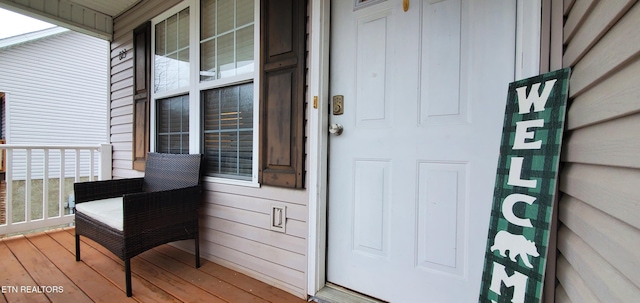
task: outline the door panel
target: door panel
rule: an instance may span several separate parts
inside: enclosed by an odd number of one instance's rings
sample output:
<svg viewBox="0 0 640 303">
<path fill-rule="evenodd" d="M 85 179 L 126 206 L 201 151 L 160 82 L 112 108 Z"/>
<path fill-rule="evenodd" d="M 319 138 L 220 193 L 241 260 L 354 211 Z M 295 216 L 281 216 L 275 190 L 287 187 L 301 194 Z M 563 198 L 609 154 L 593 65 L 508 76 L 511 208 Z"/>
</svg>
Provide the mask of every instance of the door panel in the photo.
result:
<svg viewBox="0 0 640 303">
<path fill-rule="evenodd" d="M 426 270 L 434 270 L 458 276 L 462 276 L 464 272 L 464 265 L 465 239 L 467 235 L 465 228 L 465 216 L 467 206 L 466 185 L 468 174 L 468 163 L 450 163 L 424 162 L 418 164 L 418 183 L 417 242 L 417 267 Z"/>
<path fill-rule="evenodd" d="M 330 137 L 327 277 L 330 282 L 391 302 L 453 302 L 477 302 L 498 151 L 507 86 L 513 80 L 515 44 L 515 2 L 510 0 L 479 0 L 411 1 L 411 7 L 405 13 L 400 0 L 389 0 L 354 11 L 353 1 L 332 1 L 331 94 L 344 96 L 344 115 L 331 115 L 330 122 L 343 125 L 344 133 Z"/>
<path fill-rule="evenodd" d="M 389 250 L 389 220 L 386 218 L 389 212 L 389 205 L 391 200 L 390 191 L 390 162 L 382 160 L 355 160 L 354 175 L 353 186 L 354 184 L 354 200 L 353 204 L 354 214 L 353 223 L 354 229 L 353 233 L 354 251 L 359 253 L 375 255 L 380 257 L 384 257 L 388 256 Z"/>
</svg>

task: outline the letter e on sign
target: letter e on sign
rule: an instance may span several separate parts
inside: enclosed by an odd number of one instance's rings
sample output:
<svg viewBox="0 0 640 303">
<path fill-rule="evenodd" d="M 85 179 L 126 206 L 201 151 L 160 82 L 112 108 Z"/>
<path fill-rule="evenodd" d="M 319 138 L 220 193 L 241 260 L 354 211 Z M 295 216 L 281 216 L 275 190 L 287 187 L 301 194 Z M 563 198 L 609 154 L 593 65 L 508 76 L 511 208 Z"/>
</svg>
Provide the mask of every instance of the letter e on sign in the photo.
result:
<svg viewBox="0 0 640 303">
<path fill-rule="evenodd" d="M 538 119 L 536 120 L 531 120 L 516 122 L 516 129 L 513 147 L 514 150 L 533 149 L 540 149 L 542 144 L 541 140 L 530 142 L 525 142 L 526 140 L 530 140 L 534 139 L 535 132 L 527 130 L 530 128 L 537 127 L 541 127 L 545 124 L 543 119 Z"/>
</svg>

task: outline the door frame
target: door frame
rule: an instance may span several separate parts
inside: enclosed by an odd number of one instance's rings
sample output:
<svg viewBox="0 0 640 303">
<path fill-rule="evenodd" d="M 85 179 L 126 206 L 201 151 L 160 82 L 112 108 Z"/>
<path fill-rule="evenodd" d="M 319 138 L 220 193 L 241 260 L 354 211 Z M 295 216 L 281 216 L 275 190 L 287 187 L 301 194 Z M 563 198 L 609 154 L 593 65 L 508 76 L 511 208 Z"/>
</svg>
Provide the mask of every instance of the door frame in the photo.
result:
<svg viewBox="0 0 640 303">
<path fill-rule="evenodd" d="M 310 14 L 309 22 L 310 32 L 309 37 L 308 80 L 308 123 L 308 138 L 309 142 L 308 163 L 308 182 L 307 186 L 309 195 L 308 202 L 307 275 L 307 292 L 311 297 L 326 285 L 326 262 L 327 214 L 328 156 L 329 82 L 330 0 L 309 0 Z"/>
<path fill-rule="evenodd" d="M 309 194 L 308 209 L 307 269 L 307 294 L 313 296 L 326 286 L 327 231 L 328 173 L 328 128 L 330 97 L 329 93 L 330 13 L 330 0 L 309 0 L 309 23 L 310 33 L 309 37 L 308 80 L 308 96 L 309 100 L 308 125 L 309 150 L 308 154 L 308 190 Z M 514 50 L 516 54 L 516 65 L 514 79 L 519 79 L 539 74 L 540 56 L 541 18 L 542 0 L 531 1 L 517 0 L 516 23 L 516 44 Z M 400 0 L 386 0 L 397 1 L 398 5 L 402 5 Z M 416 8 L 422 7 L 416 4 Z"/>
</svg>

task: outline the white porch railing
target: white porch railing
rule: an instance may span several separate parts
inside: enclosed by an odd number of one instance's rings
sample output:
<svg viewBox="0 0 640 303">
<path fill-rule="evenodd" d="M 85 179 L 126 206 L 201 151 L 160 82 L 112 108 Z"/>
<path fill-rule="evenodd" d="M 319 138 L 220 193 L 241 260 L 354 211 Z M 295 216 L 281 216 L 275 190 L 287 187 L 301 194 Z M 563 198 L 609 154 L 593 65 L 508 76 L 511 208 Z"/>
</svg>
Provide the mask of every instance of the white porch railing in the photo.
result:
<svg viewBox="0 0 640 303">
<path fill-rule="evenodd" d="M 4 182 L 6 186 L 3 205 L 0 205 L 0 235 L 20 233 L 28 231 L 70 224 L 74 218 L 72 211 L 74 200 L 72 183 L 80 181 L 107 180 L 112 178 L 112 146 L 108 144 L 84 145 L 42 145 L 0 144 L 0 151 L 4 152 L 5 156 L 3 160 L 6 172 Z M 1 214 L 4 206 L 4 215 Z"/>
</svg>

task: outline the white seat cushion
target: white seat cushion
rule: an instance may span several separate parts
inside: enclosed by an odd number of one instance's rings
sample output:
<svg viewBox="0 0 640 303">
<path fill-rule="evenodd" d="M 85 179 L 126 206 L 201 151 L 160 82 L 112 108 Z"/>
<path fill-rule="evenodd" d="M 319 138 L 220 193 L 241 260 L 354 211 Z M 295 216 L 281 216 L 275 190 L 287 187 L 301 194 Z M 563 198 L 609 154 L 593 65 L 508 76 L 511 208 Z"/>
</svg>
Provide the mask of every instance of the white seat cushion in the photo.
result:
<svg viewBox="0 0 640 303">
<path fill-rule="evenodd" d="M 120 231 L 123 231 L 123 197 L 117 197 L 115 198 L 111 198 L 80 203 L 76 205 L 76 210 L 88 216 Z"/>
</svg>

